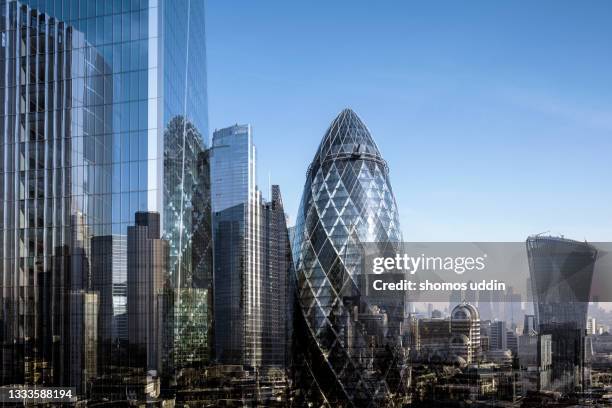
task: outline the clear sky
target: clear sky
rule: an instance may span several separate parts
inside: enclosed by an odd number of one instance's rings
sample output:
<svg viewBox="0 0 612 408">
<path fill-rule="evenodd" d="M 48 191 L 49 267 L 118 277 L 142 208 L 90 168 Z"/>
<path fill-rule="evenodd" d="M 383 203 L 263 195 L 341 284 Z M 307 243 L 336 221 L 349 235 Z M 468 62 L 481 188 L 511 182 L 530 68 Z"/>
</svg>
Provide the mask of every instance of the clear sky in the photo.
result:
<svg viewBox="0 0 612 408">
<path fill-rule="evenodd" d="M 550 230 L 552 234 L 593 241 L 612 241 L 612 1 L 419 2 L 397 1 L 207 1 L 207 31 L 210 131 L 236 123 L 252 123 L 258 152 L 260 188 L 267 194 L 269 173 L 273 184 L 280 184 L 287 213 L 294 222 L 308 166 L 327 127 L 339 110 L 351 106 L 368 126 L 389 165 L 405 241 L 522 241 L 527 235 Z"/>
</svg>

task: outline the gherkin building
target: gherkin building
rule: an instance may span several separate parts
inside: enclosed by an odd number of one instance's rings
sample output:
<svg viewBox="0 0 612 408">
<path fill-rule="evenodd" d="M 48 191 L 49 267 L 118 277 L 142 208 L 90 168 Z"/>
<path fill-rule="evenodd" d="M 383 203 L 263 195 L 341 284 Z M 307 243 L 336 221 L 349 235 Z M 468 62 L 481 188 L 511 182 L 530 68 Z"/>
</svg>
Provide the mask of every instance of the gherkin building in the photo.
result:
<svg viewBox="0 0 612 408">
<path fill-rule="evenodd" d="M 401 403 L 407 380 L 405 373 L 405 353 L 402 343 L 402 322 L 405 306 L 404 295 L 383 296 L 371 294 L 362 265 L 363 257 L 362 247 L 366 242 L 381 245 L 398 245 L 401 239 L 396 202 L 390 185 L 388 168 L 365 124 L 351 109 L 345 109 L 335 118 L 326 132 L 309 167 L 301 203 L 296 222 L 293 249 L 296 267 L 297 305 L 294 337 L 296 350 L 296 379 L 304 405 L 313 405 L 363 407 L 396 406 Z"/>
</svg>

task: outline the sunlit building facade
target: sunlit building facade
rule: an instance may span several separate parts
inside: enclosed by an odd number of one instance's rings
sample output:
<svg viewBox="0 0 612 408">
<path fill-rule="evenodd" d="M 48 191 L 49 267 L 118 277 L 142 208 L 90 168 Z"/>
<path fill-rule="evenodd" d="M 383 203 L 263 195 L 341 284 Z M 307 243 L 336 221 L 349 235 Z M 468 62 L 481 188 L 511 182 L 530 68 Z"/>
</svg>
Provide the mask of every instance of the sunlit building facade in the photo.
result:
<svg viewBox="0 0 612 408">
<path fill-rule="evenodd" d="M 397 208 L 389 180 L 388 168 L 365 124 L 351 109 L 344 109 L 333 121 L 324 136 L 309 168 L 296 224 L 293 248 L 300 308 L 296 325 L 296 339 L 302 342 L 299 347 L 306 351 L 300 369 L 302 386 L 313 389 L 308 395 L 319 396 L 322 401 L 368 406 L 399 392 L 403 382 L 398 364 L 402 365 L 399 325 L 403 319 L 404 303 L 402 297 L 387 305 L 383 299 L 367 296 L 362 277 L 362 254 L 360 244 L 368 242 L 394 243 L 401 240 Z"/>
<path fill-rule="evenodd" d="M 127 310 L 125 267 L 92 268 L 92 238 L 104 236 L 125 236 L 138 211 L 157 211 L 160 215 L 160 233 L 171 238 L 170 248 L 183 248 L 189 241 L 195 212 L 180 213 L 184 225 L 167 225 L 164 212 L 178 197 L 166 194 L 165 130 L 172 128 L 172 119 L 182 117 L 191 128 L 172 141 L 172 148 L 191 148 L 191 141 L 204 147 L 208 131 L 204 0 L 173 2 L 162 0 L 129 1 L 117 0 L 104 1 L 4 0 L 0 2 L 0 98 L 4 101 L 0 117 L 2 132 L 0 170 L 0 272 L 3 283 L 1 323 L 0 383 L 70 383 L 67 378 L 59 378 L 69 364 L 65 354 L 71 347 L 69 333 L 61 332 L 72 321 L 70 296 L 64 290 L 89 293 L 95 283 L 104 287 L 98 302 L 103 335 L 107 337 L 110 312 L 123 338 L 127 335 L 126 315 L 115 311 Z M 192 156 L 182 154 L 175 157 L 181 170 Z M 205 203 L 196 212 L 204 220 Z M 193 255 L 179 256 L 187 264 Z M 91 276 L 96 273 L 108 274 L 110 268 L 112 276 Z M 200 248 L 200 254 L 210 253 L 210 249 Z M 207 302 L 210 297 L 207 293 L 200 298 Z M 190 197 L 183 199 L 187 210 Z M 202 265 L 209 262 L 199 256 Z"/>
<path fill-rule="evenodd" d="M 211 158 L 211 176 L 213 236 L 214 244 L 214 271 L 215 357 L 221 363 L 256 367 L 262 365 L 262 336 L 263 322 L 261 250 L 260 244 L 261 232 L 261 194 L 256 185 L 256 158 L 251 125 L 235 125 L 235 126 L 214 131 Z"/>
</svg>

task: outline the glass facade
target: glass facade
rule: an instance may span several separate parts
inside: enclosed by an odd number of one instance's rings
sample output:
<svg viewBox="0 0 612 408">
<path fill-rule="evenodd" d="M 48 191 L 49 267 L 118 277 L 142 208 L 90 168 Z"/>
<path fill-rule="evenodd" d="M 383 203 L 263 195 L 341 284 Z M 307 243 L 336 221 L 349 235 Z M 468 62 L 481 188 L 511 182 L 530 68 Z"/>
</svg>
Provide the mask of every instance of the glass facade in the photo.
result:
<svg viewBox="0 0 612 408">
<path fill-rule="evenodd" d="M 303 352 L 300 379 L 302 388 L 311 390 L 310 395 L 332 404 L 350 401 L 357 406 L 369 406 L 397 394 L 402 382 L 400 329 L 404 310 L 404 299 L 380 299 L 367 295 L 362 272 L 362 256 L 360 243 L 370 242 L 393 243 L 401 241 L 397 209 L 389 179 L 387 166 L 364 123 L 351 109 L 345 109 L 334 119 L 326 133 L 309 168 L 294 233 L 293 256 L 296 267 L 298 294 L 300 308 L 296 325 L 296 337 Z"/>
<path fill-rule="evenodd" d="M 552 347 L 552 385 L 555 391 L 572 392 L 576 387 L 585 386 L 585 338 L 587 323 L 588 304 L 595 265 L 598 253 L 597 249 L 586 242 L 580 242 L 563 238 L 543 236 L 534 236 L 528 238 L 526 243 L 532 288 L 536 328 L 541 335 L 551 335 Z"/>
<path fill-rule="evenodd" d="M 208 132 L 204 1 L 124 0 L 94 1 L 25 0 L 21 2 L 0 0 L 0 97 L 4 103 L 0 120 L 2 129 L 0 171 L 0 257 L 3 286 L 0 379 L 5 383 L 69 383 L 69 377 L 59 378 L 57 373 L 69 372 L 70 323 L 80 310 L 65 291 L 84 294 L 84 299 L 91 299 L 90 292 L 98 292 L 96 317 L 99 345 L 127 338 L 127 231 L 137 211 L 157 211 L 160 215 L 160 230 L 170 249 L 168 274 L 174 278 L 163 284 L 172 289 L 174 285 L 201 290 L 191 305 L 180 304 L 180 311 L 209 303 L 212 246 L 210 242 L 210 205 L 204 201 L 192 202 L 193 197 L 209 199 L 205 147 Z M 201 237 L 196 252 L 191 243 L 194 236 Z M 185 265 L 185 279 L 175 271 Z M 165 182 L 182 189 L 165 188 Z M 99 256 L 110 256 L 103 263 Z M 193 340 L 199 346 L 202 339 Z"/>
<path fill-rule="evenodd" d="M 214 279 L 215 347 L 216 359 L 223 364 L 236 364 L 253 367 L 261 365 L 262 359 L 262 288 L 260 238 L 260 217 L 261 195 L 256 186 L 255 153 L 250 125 L 238 125 L 216 131 L 213 135 L 211 162 L 211 176 L 213 236 L 214 246 Z"/>
</svg>

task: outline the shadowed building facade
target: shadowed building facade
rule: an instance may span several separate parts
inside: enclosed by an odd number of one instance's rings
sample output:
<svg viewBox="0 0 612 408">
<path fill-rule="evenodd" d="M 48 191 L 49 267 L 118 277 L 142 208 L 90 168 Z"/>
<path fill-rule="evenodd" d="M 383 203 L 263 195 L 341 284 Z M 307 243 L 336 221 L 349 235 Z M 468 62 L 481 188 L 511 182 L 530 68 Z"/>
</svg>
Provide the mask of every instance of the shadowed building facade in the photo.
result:
<svg viewBox="0 0 612 408">
<path fill-rule="evenodd" d="M 551 335 L 552 345 L 552 368 L 551 385 L 555 390 L 571 392 L 577 387 L 584 386 L 585 360 L 585 340 L 588 305 L 594 268 L 597 257 L 597 248 L 587 243 L 563 238 L 544 236 L 534 236 L 527 239 L 526 244 L 531 279 L 535 313 L 535 323 L 540 335 Z"/>
</svg>

